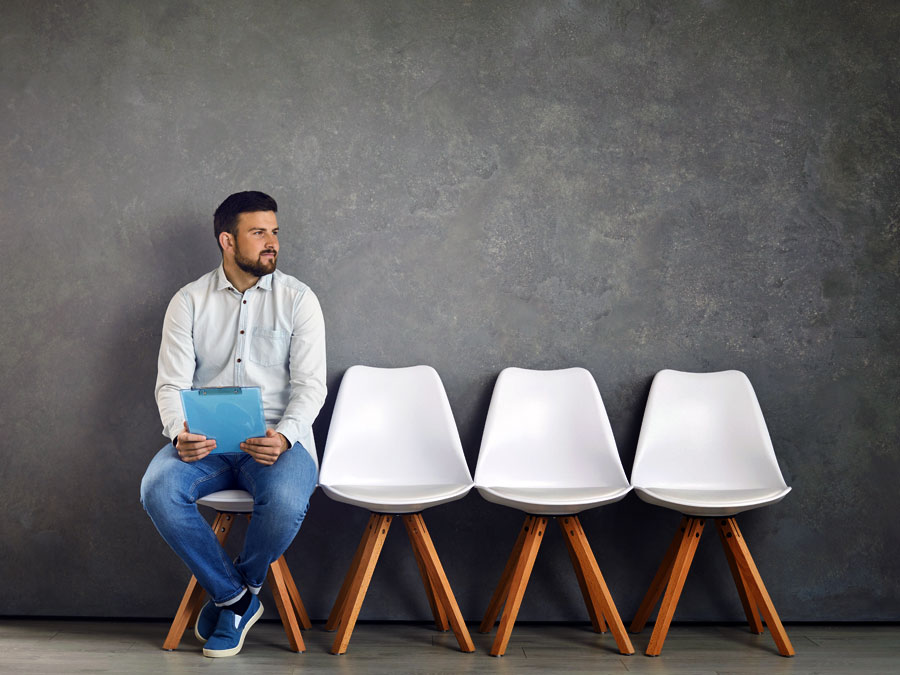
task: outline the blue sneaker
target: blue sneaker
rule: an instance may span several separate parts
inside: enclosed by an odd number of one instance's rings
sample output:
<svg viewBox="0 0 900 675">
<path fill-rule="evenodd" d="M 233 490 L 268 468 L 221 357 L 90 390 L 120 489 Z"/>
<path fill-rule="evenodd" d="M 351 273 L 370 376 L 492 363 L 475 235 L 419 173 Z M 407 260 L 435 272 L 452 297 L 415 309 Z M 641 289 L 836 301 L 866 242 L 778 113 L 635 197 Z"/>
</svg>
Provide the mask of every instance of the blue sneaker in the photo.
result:
<svg viewBox="0 0 900 675">
<path fill-rule="evenodd" d="M 202 608 L 195 623 L 194 633 L 198 640 L 205 643 L 214 631 L 220 614 L 221 608 L 215 605 L 212 601 L 208 601 Z"/>
<path fill-rule="evenodd" d="M 263 614 L 263 607 L 257 595 L 252 595 L 249 608 L 242 616 L 238 616 L 226 606 L 221 609 L 215 629 L 205 644 L 203 651 L 204 656 L 215 658 L 233 656 L 240 652 L 246 635 L 249 630 Z"/>
</svg>

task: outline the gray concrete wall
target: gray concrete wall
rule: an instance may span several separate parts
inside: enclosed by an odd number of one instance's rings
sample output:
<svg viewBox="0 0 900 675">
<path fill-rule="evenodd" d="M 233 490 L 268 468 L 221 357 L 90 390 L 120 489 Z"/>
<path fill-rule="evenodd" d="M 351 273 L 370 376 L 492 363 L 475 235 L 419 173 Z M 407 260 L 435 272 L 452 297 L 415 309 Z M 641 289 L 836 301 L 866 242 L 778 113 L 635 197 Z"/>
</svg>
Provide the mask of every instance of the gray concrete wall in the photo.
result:
<svg viewBox="0 0 900 675">
<path fill-rule="evenodd" d="M 63 2 L 6 0 L 0 9 L 2 320 L 0 411 L 0 614 L 162 617 L 173 614 L 189 574 L 154 531 L 138 501 L 138 481 L 163 441 L 152 392 L 163 312 L 174 291 L 219 263 L 210 225 L 215 206 L 233 190 L 262 188 L 279 200 L 283 269 L 312 285 L 322 300 L 329 335 L 329 399 L 315 428 L 322 448 L 341 375 L 351 365 L 432 364 L 443 377 L 473 470 L 493 381 L 502 367 L 586 367 L 594 374 L 608 409 L 626 470 L 630 470 L 649 382 L 659 369 L 744 370 L 756 387 L 791 494 L 782 504 L 743 516 L 741 523 L 784 620 L 898 620 L 898 358 L 900 105 L 897 56 L 900 13 L 896 2 L 562 2 L 509 0 L 505 2 Z M 472 496 L 426 515 L 466 618 L 479 619 L 520 525 L 520 514 Z M 672 535 L 679 516 L 629 498 L 583 518 L 621 613 L 631 617 Z M 330 502 L 320 491 L 288 557 L 313 617 L 326 616 L 367 517 L 361 510 Z M 361 618 L 424 619 L 429 613 L 401 527 L 386 547 Z M 587 620 L 561 539 L 554 529 L 542 549 L 520 619 Z M 676 619 L 738 620 L 742 613 L 715 537 L 707 532 Z"/>
</svg>

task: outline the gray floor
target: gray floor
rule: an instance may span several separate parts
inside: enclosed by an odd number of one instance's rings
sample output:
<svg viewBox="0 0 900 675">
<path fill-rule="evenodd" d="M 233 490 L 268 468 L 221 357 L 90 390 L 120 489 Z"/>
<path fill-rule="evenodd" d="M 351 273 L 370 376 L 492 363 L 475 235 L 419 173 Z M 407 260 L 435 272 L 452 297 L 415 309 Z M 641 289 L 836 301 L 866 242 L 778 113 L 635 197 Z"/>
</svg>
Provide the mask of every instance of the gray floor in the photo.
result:
<svg viewBox="0 0 900 675">
<path fill-rule="evenodd" d="M 177 651 L 167 653 L 160 648 L 167 629 L 166 623 L 53 620 L 0 620 L 0 673 L 62 673 L 95 672 L 132 673 L 257 672 L 269 674 L 333 673 L 344 675 L 379 673 L 592 673 L 628 673 L 714 675 L 730 673 L 900 673 L 900 625 L 799 625 L 786 627 L 798 654 L 793 658 L 780 658 L 769 635 L 753 636 L 742 626 L 672 626 L 661 657 L 651 658 L 643 655 L 651 630 L 632 637 L 637 653 L 627 658 L 618 654 L 611 636 L 591 633 L 589 625 L 516 625 L 506 656 L 496 659 L 487 654 L 493 635 L 481 635 L 470 625 L 477 652 L 473 654 L 458 653 L 453 633 L 438 633 L 426 624 L 382 623 L 358 623 L 347 654 L 335 657 L 327 652 L 334 634 L 323 632 L 322 623 L 303 633 L 308 650 L 302 654 L 289 653 L 280 623 L 262 622 L 253 628 L 240 655 L 227 659 L 205 659 L 196 640 L 188 633 Z"/>
</svg>

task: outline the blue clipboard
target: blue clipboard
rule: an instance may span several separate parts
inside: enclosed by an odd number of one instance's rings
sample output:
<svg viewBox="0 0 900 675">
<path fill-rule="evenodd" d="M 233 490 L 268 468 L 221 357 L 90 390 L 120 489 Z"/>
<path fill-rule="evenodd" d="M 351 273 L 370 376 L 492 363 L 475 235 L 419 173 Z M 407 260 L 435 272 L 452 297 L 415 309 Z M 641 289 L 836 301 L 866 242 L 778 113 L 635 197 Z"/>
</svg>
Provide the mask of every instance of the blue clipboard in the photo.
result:
<svg viewBox="0 0 900 675">
<path fill-rule="evenodd" d="M 217 446 L 211 453 L 227 453 L 242 452 L 239 444 L 250 438 L 263 437 L 267 434 L 260 387 L 217 387 L 185 390 L 180 390 L 181 398 L 190 433 L 201 434 L 217 441 Z"/>
</svg>

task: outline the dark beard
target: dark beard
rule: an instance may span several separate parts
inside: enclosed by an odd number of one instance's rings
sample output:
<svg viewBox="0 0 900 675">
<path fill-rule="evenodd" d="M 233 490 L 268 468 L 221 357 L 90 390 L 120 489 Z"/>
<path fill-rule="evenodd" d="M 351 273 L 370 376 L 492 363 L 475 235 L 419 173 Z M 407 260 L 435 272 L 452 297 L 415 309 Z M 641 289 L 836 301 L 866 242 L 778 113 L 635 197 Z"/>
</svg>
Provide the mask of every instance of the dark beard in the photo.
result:
<svg viewBox="0 0 900 675">
<path fill-rule="evenodd" d="M 243 257 L 236 250 L 235 259 L 236 265 L 243 271 L 256 277 L 261 277 L 275 271 L 277 263 L 277 254 L 270 264 L 263 264 L 259 259 L 253 261 Z"/>
</svg>

